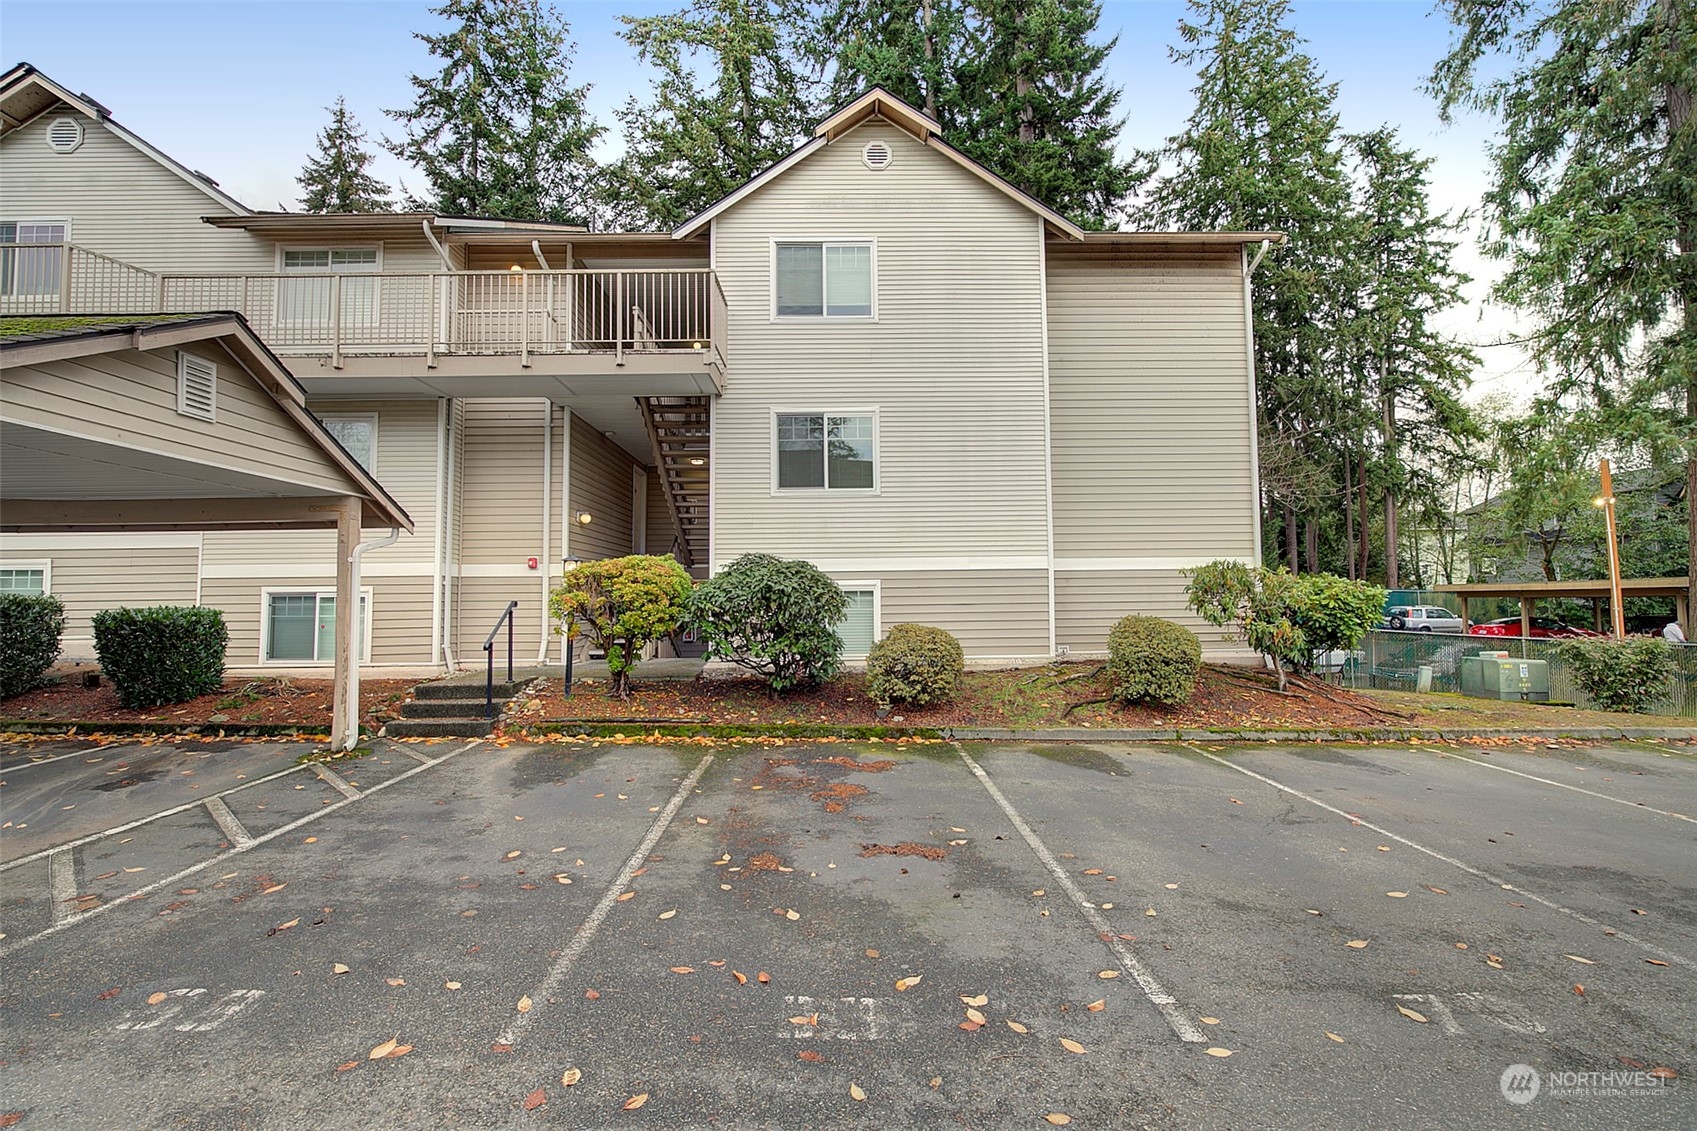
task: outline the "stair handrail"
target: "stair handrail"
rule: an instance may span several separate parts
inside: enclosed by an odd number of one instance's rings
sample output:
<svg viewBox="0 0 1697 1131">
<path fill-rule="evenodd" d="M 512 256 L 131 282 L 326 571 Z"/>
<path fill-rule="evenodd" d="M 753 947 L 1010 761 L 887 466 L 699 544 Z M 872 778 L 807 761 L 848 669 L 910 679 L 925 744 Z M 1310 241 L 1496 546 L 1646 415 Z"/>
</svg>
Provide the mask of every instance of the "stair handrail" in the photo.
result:
<svg viewBox="0 0 1697 1131">
<path fill-rule="evenodd" d="M 514 642 L 513 613 L 520 605 L 516 599 L 509 602 L 502 614 L 482 645 L 482 649 L 486 654 L 486 701 L 485 718 L 494 718 L 493 697 L 493 643 L 504 622 L 507 629 L 507 670 L 506 681 L 509 685 L 513 680 L 513 658 Z"/>
</svg>

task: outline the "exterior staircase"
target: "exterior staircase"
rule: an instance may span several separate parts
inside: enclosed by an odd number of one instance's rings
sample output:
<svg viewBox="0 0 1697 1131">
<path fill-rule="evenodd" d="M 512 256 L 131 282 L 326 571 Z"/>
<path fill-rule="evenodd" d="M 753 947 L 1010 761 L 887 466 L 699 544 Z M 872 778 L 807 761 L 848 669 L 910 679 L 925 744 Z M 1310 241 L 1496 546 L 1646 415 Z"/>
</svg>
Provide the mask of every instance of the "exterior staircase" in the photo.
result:
<svg viewBox="0 0 1697 1131">
<path fill-rule="evenodd" d="M 529 678 L 517 677 L 511 682 L 496 682 L 493 687 L 495 717 L 485 717 L 485 684 L 483 675 L 479 672 L 474 679 L 463 676 L 418 685 L 413 690 L 413 698 L 401 706 L 402 718 L 388 722 L 383 730 L 388 737 L 482 737 L 492 733 L 501 712 L 508 702 L 530 682 Z"/>
<path fill-rule="evenodd" d="M 696 577 L 705 577 L 708 561 L 710 459 L 710 398 L 706 396 L 639 398 L 667 505 L 677 536 L 677 546 L 684 565 Z"/>
</svg>

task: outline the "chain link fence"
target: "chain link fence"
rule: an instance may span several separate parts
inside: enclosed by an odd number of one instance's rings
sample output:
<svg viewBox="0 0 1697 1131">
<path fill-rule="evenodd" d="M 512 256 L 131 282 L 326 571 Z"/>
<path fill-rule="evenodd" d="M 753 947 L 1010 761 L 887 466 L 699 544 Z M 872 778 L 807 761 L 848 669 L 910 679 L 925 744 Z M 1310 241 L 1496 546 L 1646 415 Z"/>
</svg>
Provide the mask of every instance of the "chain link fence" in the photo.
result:
<svg viewBox="0 0 1697 1131">
<path fill-rule="evenodd" d="M 1344 686 L 1360 689 L 1416 691 L 1422 666 L 1432 668 L 1432 691 L 1460 693 L 1461 659 L 1484 652 L 1506 652 L 1514 658 L 1547 661 L 1550 679 L 1550 702 L 1601 710 L 1577 685 L 1559 654 L 1560 640 L 1514 637 L 1485 637 L 1439 633 L 1376 630 L 1368 633 L 1359 650 L 1329 655 L 1326 670 Z M 1668 692 L 1648 709 L 1651 713 L 1697 718 L 1697 645 L 1676 645 L 1675 668 Z"/>
</svg>

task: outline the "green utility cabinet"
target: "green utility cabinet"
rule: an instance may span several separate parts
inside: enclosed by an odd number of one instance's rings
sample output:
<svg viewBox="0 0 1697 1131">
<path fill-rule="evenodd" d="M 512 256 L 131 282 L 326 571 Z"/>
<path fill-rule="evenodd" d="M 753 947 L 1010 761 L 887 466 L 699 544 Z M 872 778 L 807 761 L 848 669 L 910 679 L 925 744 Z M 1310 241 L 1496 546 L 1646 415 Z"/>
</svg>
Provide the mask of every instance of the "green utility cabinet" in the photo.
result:
<svg viewBox="0 0 1697 1131">
<path fill-rule="evenodd" d="M 1549 685 L 1548 661 L 1512 658 L 1508 652 L 1484 652 L 1474 656 L 1464 657 L 1461 663 L 1461 690 L 1464 695 L 1498 700 L 1549 701 Z"/>
</svg>

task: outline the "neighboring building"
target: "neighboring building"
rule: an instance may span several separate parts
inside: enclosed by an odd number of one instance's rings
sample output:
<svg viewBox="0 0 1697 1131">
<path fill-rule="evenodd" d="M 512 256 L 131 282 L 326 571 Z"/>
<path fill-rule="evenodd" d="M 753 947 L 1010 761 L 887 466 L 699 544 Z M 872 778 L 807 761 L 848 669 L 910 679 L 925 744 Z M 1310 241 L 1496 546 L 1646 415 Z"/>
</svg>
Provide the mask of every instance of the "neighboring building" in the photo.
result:
<svg viewBox="0 0 1697 1131">
<path fill-rule="evenodd" d="M 1185 610 L 1183 568 L 1217 558 L 1258 558 L 1254 399 L 1248 302 L 1249 245 L 1279 237 L 1262 233 L 1085 233 L 943 143 L 933 121 L 879 90 L 834 113 L 797 152 L 674 232 L 627 234 L 429 214 L 323 215 L 253 212 L 114 123 L 104 108 L 22 65 L 0 81 L 0 312 L 237 311 L 296 374 L 318 416 L 415 519 L 415 533 L 365 558 L 371 665 L 417 668 L 472 662 L 506 602 L 516 599 L 525 658 L 559 655 L 543 598 L 568 559 L 672 552 L 699 578 L 752 551 L 812 560 L 852 594 L 843 634 L 854 656 L 900 620 L 944 626 L 976 661 L 1028 661 L 1103 651 L 1109 626 L 1132 611 L 1187 622 L 1216 654 L 1230 646 Z M 107 603 L 191 599 L 226 611 L 232 668 L 325 663 L 311 635 L 278 628 L 321 598 L 334 576 L 332 541 L 311 531 L 101 539 L 5 537 L 0 558 L 99 563 L 124 584 L 59 588 L 79 571 L 55 568 L 53 584 L 78 618 Z"/>
</svg>

